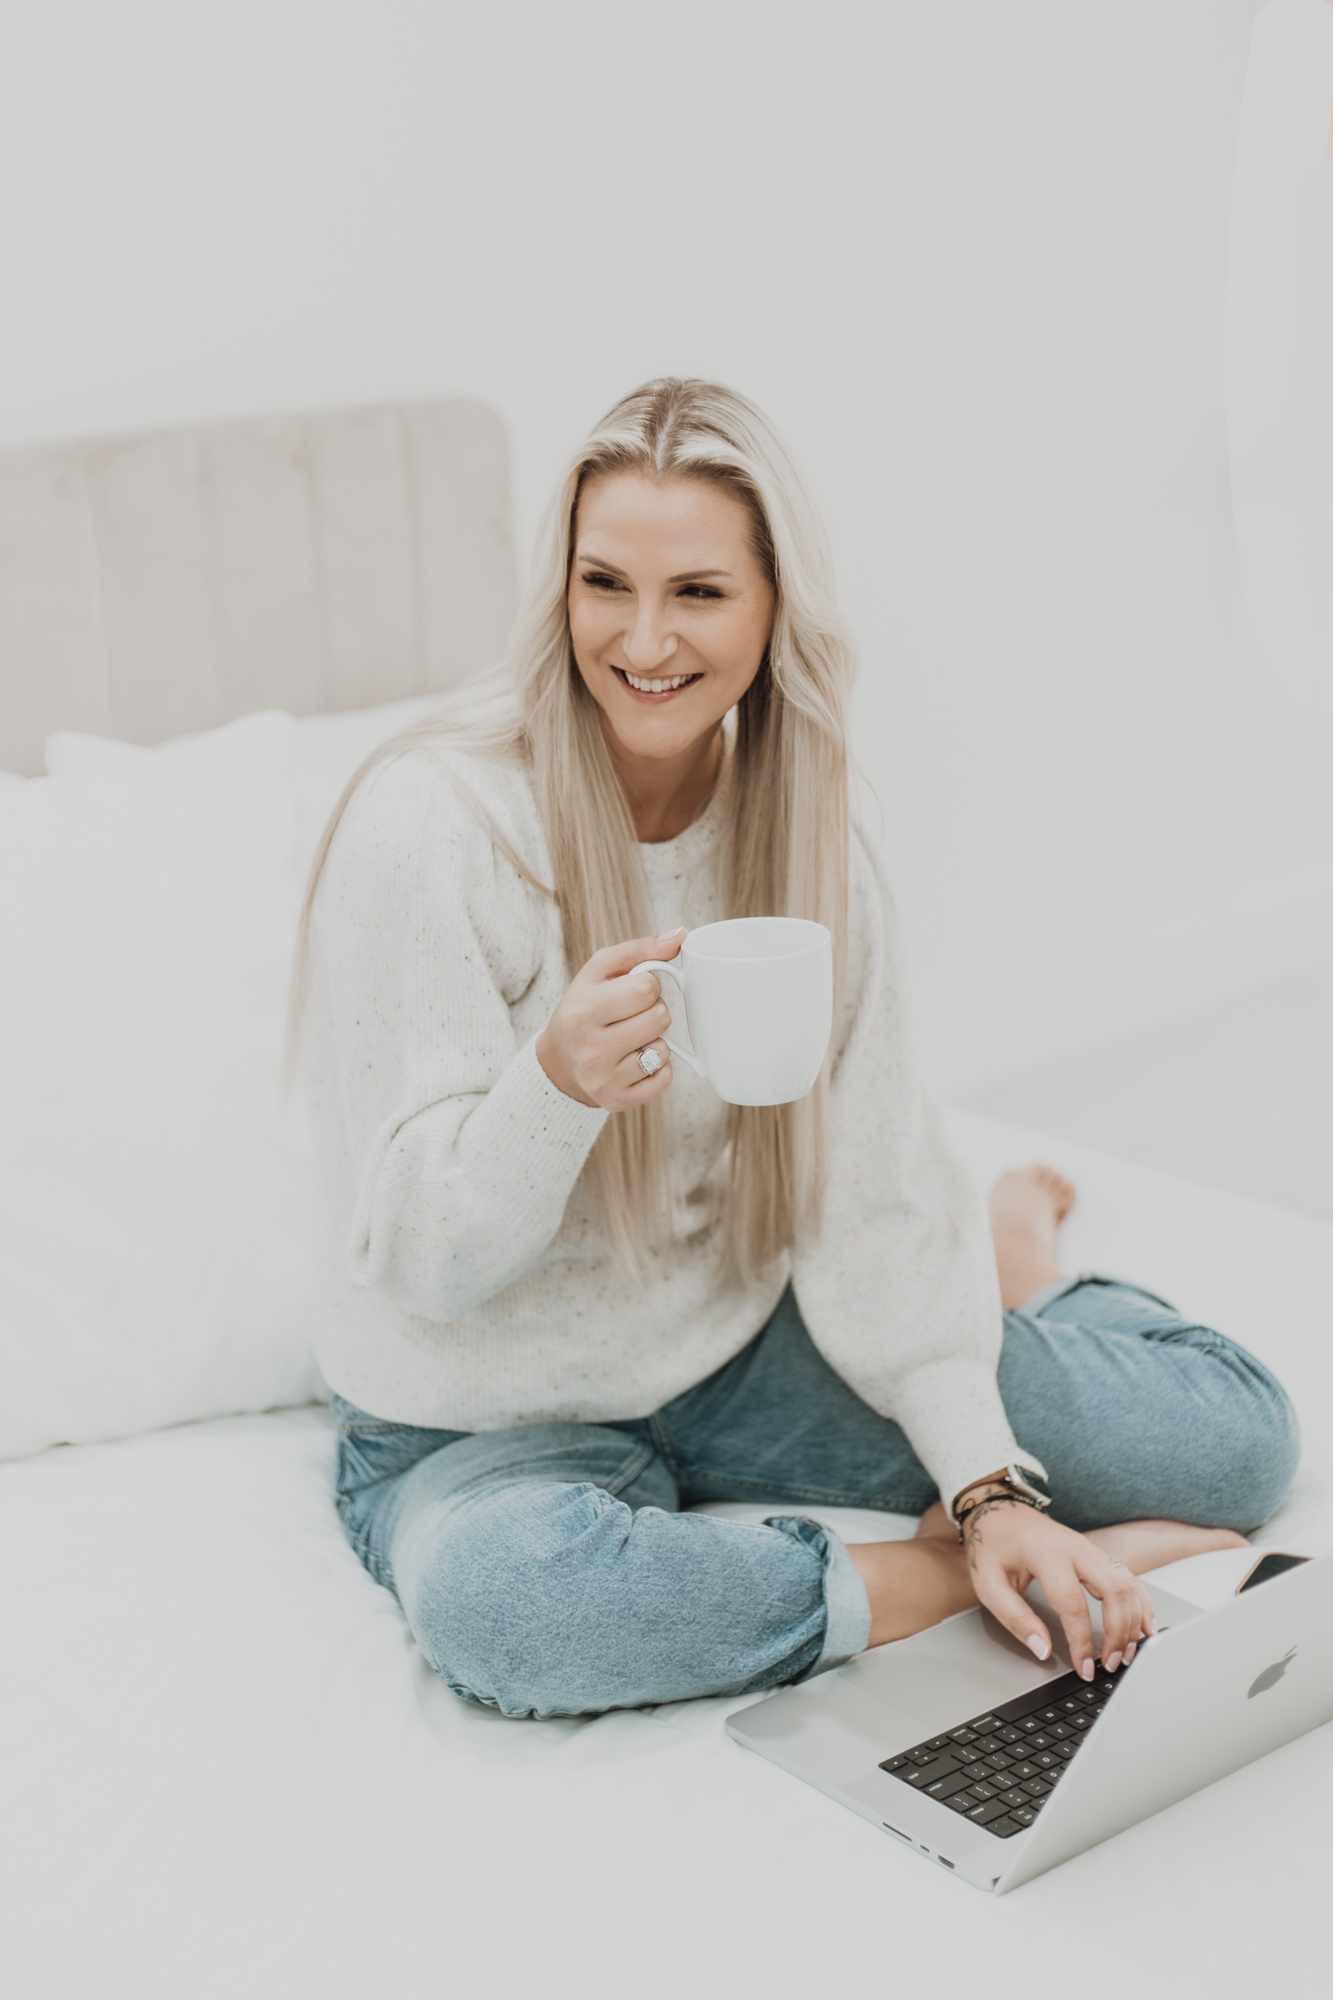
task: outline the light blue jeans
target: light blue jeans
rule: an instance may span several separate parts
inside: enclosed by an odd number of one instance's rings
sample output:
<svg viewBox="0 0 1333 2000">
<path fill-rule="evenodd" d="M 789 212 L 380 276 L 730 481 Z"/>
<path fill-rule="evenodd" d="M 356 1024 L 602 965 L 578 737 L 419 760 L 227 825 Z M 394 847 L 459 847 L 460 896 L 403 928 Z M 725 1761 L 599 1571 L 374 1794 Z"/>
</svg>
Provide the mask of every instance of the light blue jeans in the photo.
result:
<svg viewBox="0 0 1333 2000">
<path fill-rule="evenodd" d="M 457 1694 L 514 1716 L 555 1716 L 757 1690 L 826 1669 L 865 1647 L 871 1621 L 865 1589 L 841 1541 L 798 1511 L 811 1503 L 921 1514 L 939 1496 L 900 1427 L 873 1412 L 819 1356 L 789 1289 L 765 1328 L 730 1363 L 649 1418 L 594 1425 L 556 1423 L 473 1435 L 382 1421 L 335 1397 L 337 1506 L 351 1545 L 377 1581 L 396 1593 L 427 1660 Z M 1281 1502 L 1296 1468 L 1300 1438 L 1285 1390 L 1255 1358 L 1222 1334 L 1187 1322 L 1148 1292 L 1089 1275 L 1053 1286 L 1006 1317 L 998 1383 L 1015 1435 L 1047 1465 L 1056 1517 L 1080 1531 L 1124 1519 L 1160 1516 L 1251 1531 Z M 679 1511 L 702 1500 L 770 1500 L 782 1506 L 760 1527 Z"/>
</svg>

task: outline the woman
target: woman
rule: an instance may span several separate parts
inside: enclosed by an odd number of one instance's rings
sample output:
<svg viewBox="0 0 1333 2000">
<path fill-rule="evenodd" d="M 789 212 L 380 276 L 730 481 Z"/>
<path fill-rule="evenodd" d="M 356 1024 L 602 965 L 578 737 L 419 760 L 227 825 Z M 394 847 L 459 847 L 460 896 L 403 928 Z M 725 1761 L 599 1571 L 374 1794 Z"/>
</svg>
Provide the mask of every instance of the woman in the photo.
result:
<svg viewBox="0 0 1333 2000">
<path fill-rule="evenodd" d="M 338 1418 L 338 1503 L 349 1539 L 375 1578 L 396 1592 L 426 1657 L 457 1693 L 514 1715 L 549 1716 L 760 1688 L 815 1672 L 979 1601 L 1044 1659 L 1051 1638 L 1021 1593 L 1039 1579 L 1081 1672 L 1094 1672 L 1084 1586 L 1103 1602 L 1107 1667 L 1129 1660 L 1153 1613 L 1135 1571 L 1239 1538 L 1279 1502 L 1293 1471 L 1297 1429 L 1284 1391 L 1249 1354 L 1135 1288 L 1059 1275 L 1054 1232 L 1073 1191 L 1044 1169 L 1004 1177 L 995 1196 L 996 1233 L 944 1141 L 907 1049 L 895 920 L 872 849 L 849 821 L 846 709 L 853 664 L 814 507 L 770 425 L 741 396 L 705 383 L 664 380 L 623 399 L 579 452 L 547 515 L 538 574 L 505 672 L 388 746 L 356 777 L 327 837 L 308 902 L 308 1077 L 318 1164 L 324 1294 L 318 1349 Z M 826 1072 L 805 1101 L 768 1109 L 727 1107 L 666 1048 L 669 1010 L 643 959 L 673 957 L 686 930 L 723 916 L 786 913 L 824 921 L 834 937 L 838 995 Z M 800 1511 L 814 1502 L 920 1513 L 916 1540 L 846 1546 Z M 692 1501 L 766 1498 L 782 1506 L 760 1527 L 680 1511 Z"/>
</svg>

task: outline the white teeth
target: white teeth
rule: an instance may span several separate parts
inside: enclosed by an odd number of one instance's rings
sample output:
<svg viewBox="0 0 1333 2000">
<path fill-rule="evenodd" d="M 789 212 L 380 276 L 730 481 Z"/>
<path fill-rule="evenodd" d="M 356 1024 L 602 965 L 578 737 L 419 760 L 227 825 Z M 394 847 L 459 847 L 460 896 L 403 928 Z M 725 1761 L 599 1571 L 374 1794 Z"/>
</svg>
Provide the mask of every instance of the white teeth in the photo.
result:
<svg viewBox="0 0 1333 2000">
<path fill-rule="evenodd" d="M 673 690 L 687 683 L 693 676 L 688 674 L 660 680 L 649 680 L 638 677 L 626 670 L 621 670 L 629 684 L 637 690 L 652 693 L 659 693 Z"/>
</svg>

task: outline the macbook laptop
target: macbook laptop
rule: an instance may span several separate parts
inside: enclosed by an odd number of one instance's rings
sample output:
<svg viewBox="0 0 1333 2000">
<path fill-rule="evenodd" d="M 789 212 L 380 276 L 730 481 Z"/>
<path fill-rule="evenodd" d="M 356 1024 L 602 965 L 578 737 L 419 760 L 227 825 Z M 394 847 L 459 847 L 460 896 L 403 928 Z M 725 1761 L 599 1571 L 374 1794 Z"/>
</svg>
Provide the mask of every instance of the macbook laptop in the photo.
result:
<svg viewBox="0 0 1333 2000">
<path fill-rule="evenodd" d="M 1031 1593 L 1058 1650 L 1043 1666 L 984 1609 L 973 1608 L 915 1636 L 868 1652 L 841 1667 L 756 1701 L 727 1720 L 728 1734 L 882 1828 L 887 1836 L 979 1888 L 1002 1894 L 1333 1718 L 1333 1554 L 1296 1565 L 1206 1611 L 1145 1582 L 1160 1625 L 1129 1666 L 1086 1683 L 1070 1670 L 1059 1623 L 1036 1588 Z"/>
</svg>

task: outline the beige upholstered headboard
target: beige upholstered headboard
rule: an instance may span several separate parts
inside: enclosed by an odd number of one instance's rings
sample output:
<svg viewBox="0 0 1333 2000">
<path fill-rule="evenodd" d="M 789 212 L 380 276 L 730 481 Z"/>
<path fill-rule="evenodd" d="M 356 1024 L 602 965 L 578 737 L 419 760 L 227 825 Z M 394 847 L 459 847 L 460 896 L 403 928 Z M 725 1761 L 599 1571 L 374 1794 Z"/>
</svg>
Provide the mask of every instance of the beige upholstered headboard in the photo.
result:
<svg viewBox="0 0 1333 2000">
<path fill-rule="evenodd" d="M 306 713 L 351 708 L 446 688 L 499 657 L 508 635 L 516 598 L 505 435 L 497 415 L 472 400 L 443 400 L 292 415 L 0 451 L 0 770 L 40 772 L 46 734 L 67 727 L 149 743 L 271 706 Z"/>
</svg>

